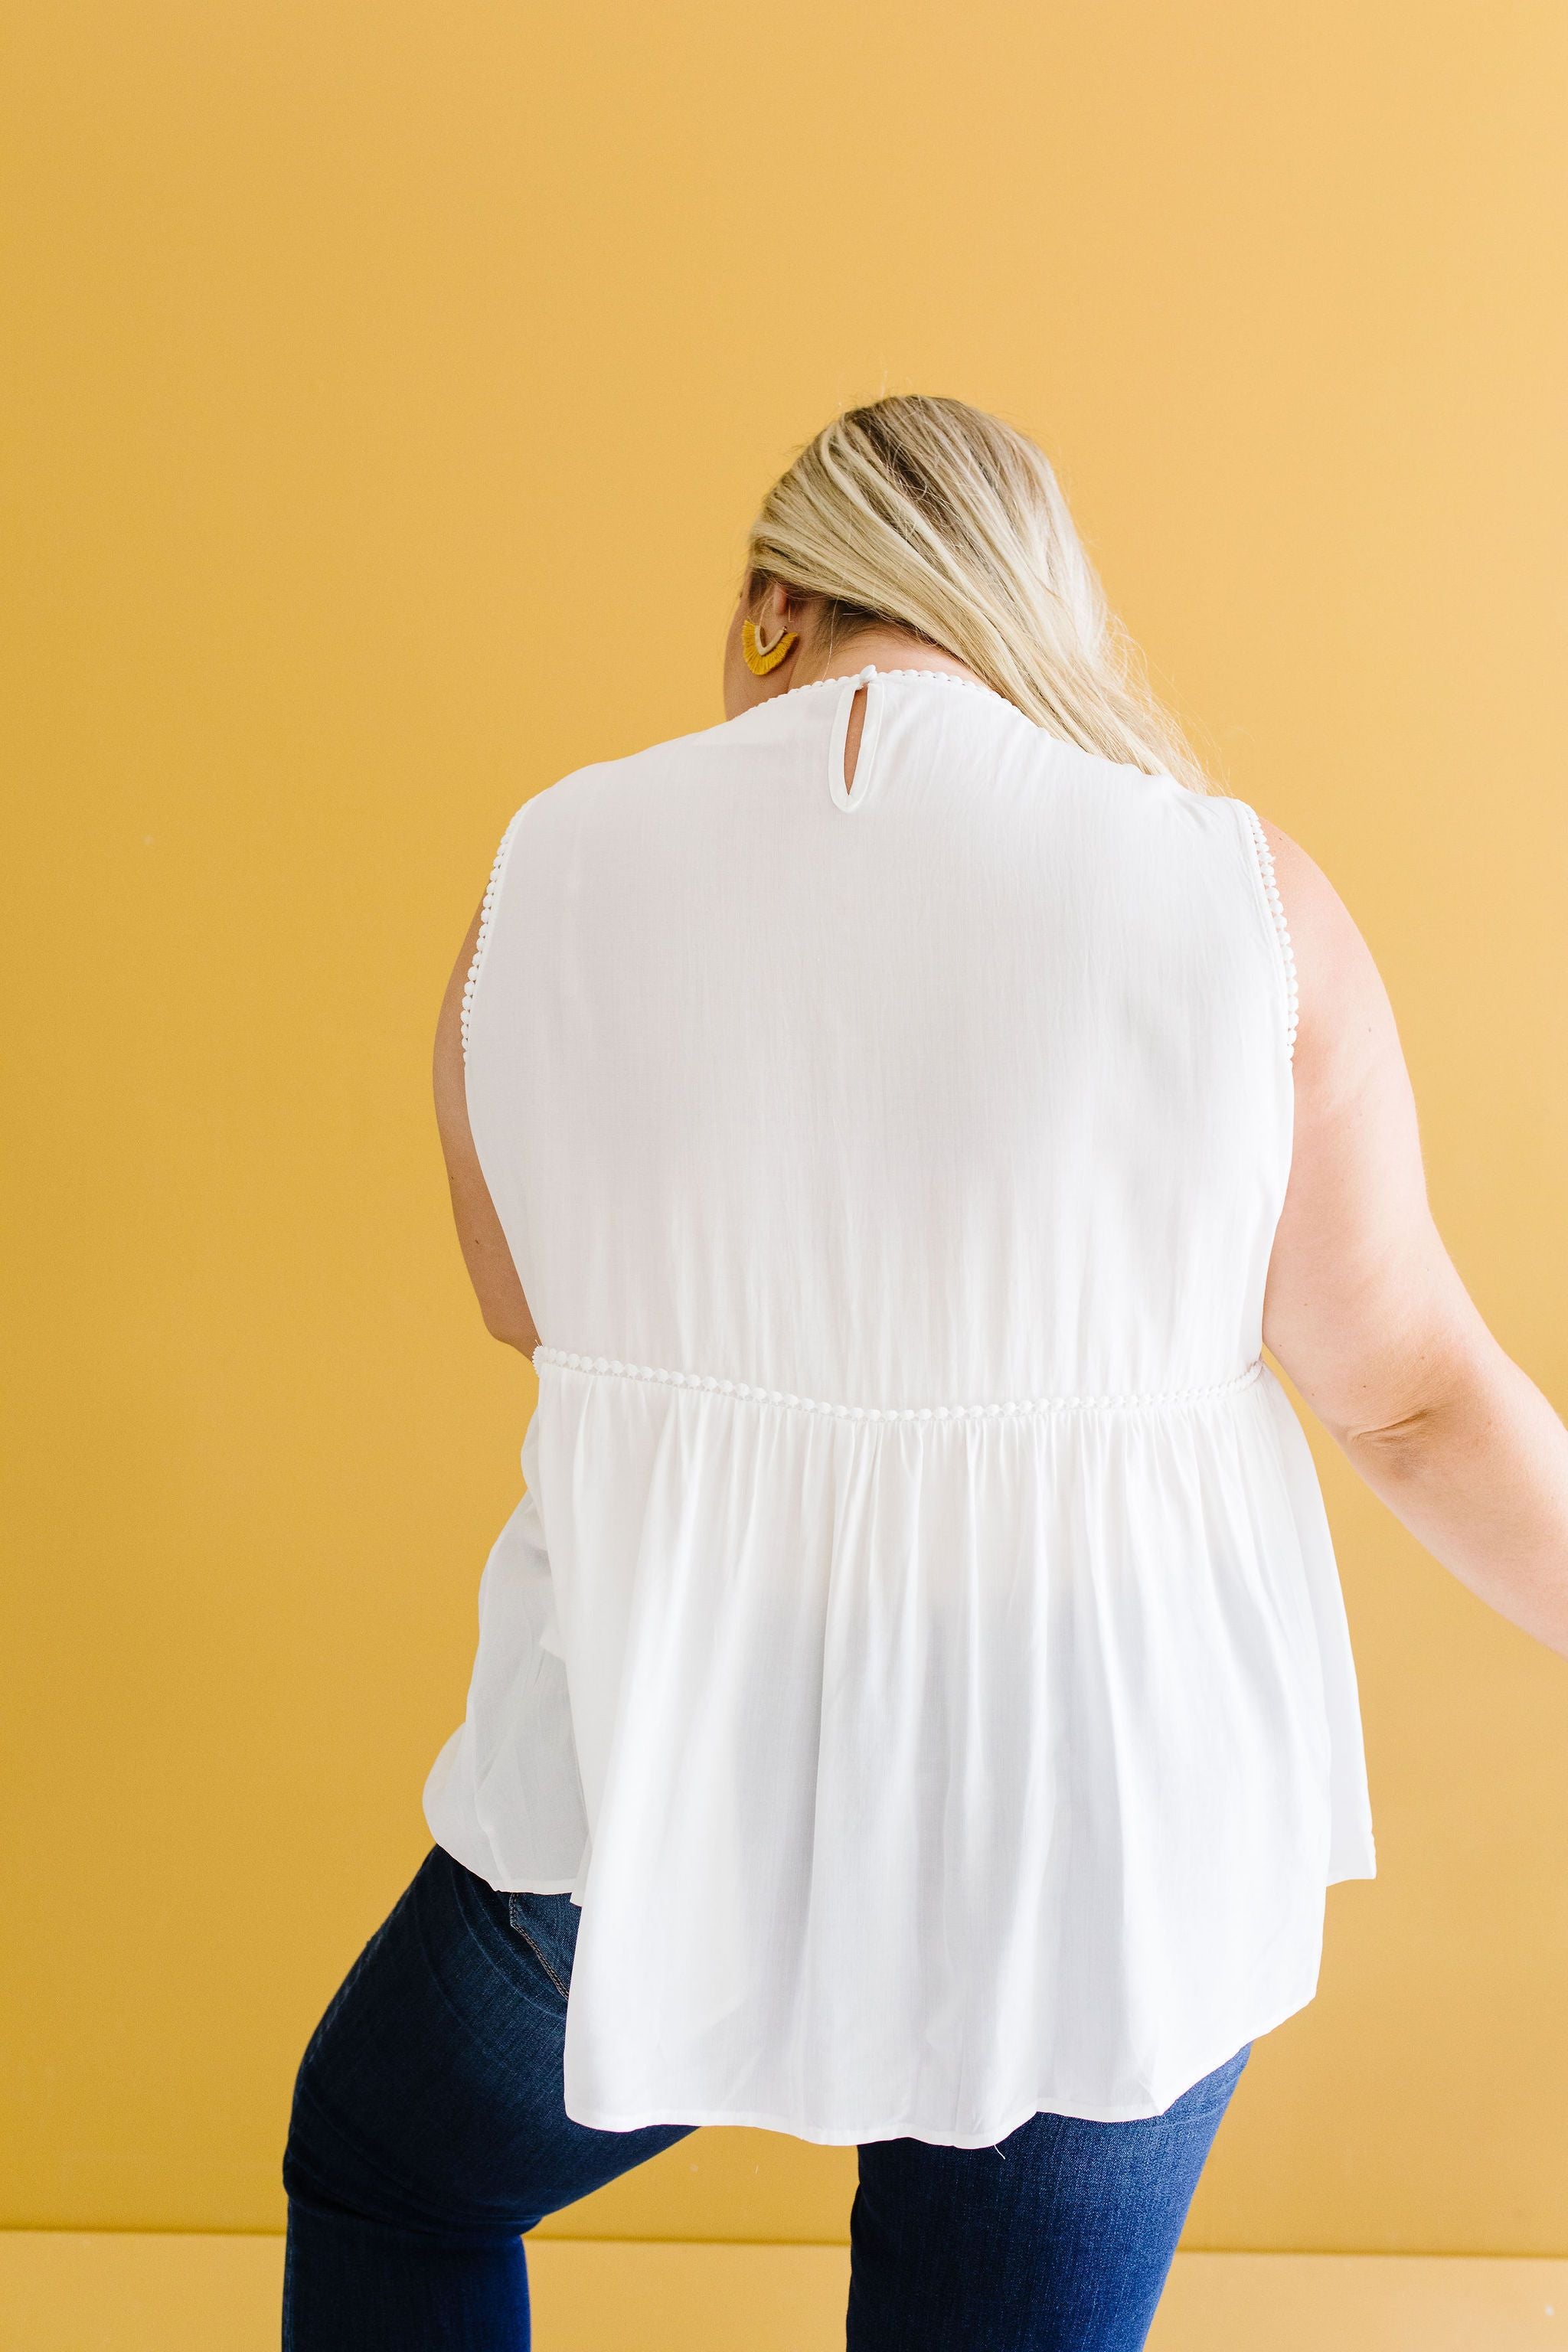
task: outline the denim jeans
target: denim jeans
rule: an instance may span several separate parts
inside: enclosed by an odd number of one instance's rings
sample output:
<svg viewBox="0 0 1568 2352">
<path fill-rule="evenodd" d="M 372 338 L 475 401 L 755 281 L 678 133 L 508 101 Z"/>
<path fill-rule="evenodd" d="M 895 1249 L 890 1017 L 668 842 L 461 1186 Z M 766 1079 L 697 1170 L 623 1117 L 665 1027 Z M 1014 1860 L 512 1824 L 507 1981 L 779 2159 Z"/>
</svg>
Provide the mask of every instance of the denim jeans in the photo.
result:
<svg viewBox="0 0 1568 2352">
<path fill-rule="evenodd" d="M 299 2071 L 283 2175 L 289 2202 L 283 2329 L 286 2352 L 526 2352 L 531 2337 L 521 2231 L 688 2135 L 689 2125 L 607 2133 L 574 2123 L 563 2107 L 563 2035 L 579 1912 L 567 1895 L 500 1895 L 437 1848 L 351 1969 L 313 2035 Z M 1039 2113 L 993 2148 L 960 2149 L 899 2138 L 862 2145 L 851 2221 L 848 2352 L 1132 2352 L 1143 2344 L 1206 2153 L 1250 2050 L 1249 2043 L 1153 2118 L 1104 2124 Z"/>
</svg>

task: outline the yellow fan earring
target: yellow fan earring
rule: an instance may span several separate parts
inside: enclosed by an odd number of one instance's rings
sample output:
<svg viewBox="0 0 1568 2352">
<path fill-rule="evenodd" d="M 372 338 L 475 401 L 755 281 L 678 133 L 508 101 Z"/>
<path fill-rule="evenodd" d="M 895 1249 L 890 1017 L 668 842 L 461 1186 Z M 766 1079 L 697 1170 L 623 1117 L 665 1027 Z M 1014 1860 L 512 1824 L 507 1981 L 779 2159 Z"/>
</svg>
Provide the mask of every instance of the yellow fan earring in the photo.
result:
<svg viewBox="0 0 1568 2352">
<path fill-rule="evenodd" d="M 743 623 L 742 632 L 742 647 L 743 657 L 751 672 L 759 677 L 767 676 L 782 663 L 797 641 L 797 633 L 782 631 L 778 638 L 769 646 L 763 646 L 755 624 L 749 619 Z"/>
</svg>

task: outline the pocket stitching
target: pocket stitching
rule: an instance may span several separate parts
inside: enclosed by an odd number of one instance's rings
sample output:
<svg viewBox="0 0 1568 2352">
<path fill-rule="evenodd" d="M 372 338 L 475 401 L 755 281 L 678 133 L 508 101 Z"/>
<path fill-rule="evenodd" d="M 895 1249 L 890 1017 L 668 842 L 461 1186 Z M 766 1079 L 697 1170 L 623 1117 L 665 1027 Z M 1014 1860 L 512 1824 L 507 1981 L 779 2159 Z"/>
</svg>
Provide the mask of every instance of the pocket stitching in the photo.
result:
<svg viewBox="0 0 1568 2352">
<path fill-rule="evenodd" d="M 557 1974 L 539 1945 L 520 1918 L 515 1895 L 508 1895 L 508 1919 L 513 1933 L 527 1946 L 563 2000 L 569 2000 L 569 1988 Z"/>
</svg>

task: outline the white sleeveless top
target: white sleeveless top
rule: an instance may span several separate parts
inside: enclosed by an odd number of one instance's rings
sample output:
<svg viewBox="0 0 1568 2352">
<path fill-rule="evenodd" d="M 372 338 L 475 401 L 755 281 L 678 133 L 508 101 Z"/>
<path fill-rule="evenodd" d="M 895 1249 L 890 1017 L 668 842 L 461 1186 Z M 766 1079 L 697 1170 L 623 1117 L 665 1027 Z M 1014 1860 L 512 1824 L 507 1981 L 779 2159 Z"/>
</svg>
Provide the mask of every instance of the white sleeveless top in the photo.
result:
<svg viewBox="0 0 1568 2352">
<path fill-rule="evenodd" d="M 542 1337 L 523 1499 L 488 1561 L 468 1710 L 426 1784 L 432 1835 L 496 1889 L 569 1893 L 581 1907 L 563 2053 L 567 2114 L 601 2129 L 722 2121 L 842 2144 L 902 2136 L 966 2147 L 993 2144 L 1040 2109 L 1107 2121 L 1149 2116 L 1314 1994 L 1328 1883 L 1375 1873 L 1357 1691 L 1336 1565 L 1306 1438 L 1259 1349 L 1265 1282 L 1291 1155 L 1295 987 L 1285 919 L 1255 813 L 1064 744 L 974 683 L 869 670 L 788 692 L 721 726 L 567 776 L 518 812 L 497 855 L 465 1007 L 468 1105 L 479 1160 Z M 844 732 L 858 684 L 868 699 L 853 789 L 843 783 Z"/>
</svg>

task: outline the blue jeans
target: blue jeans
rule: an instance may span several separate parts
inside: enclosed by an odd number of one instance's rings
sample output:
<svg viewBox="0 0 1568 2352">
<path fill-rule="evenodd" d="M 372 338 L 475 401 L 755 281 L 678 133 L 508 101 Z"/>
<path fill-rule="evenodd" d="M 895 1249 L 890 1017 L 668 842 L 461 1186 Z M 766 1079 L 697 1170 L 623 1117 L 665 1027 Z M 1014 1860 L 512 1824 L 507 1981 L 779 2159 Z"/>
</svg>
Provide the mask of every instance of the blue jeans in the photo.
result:
<svg viewBox="0 0 1568 2352">
<path fill-rule="evenodd" d="M 607 2133 L 574 2123 L 563 2107 L 563 2036 L 579 1912 L 567 1895 L 499 1895 L 437 1848 L 353 1966 L 315 2032 L 299 2071 L 283 2175 L 289 2202 L 283 2329 L 284 2352 L 522 2352 L 531 2340 L 522 2231 L 685 2137 L 689 2125 Z M 1143 2345 L 1205 2158 L 1251 2047 L 1249 2043 L 1154 2118 L 1105 2124 L 1039 2113 L 994 2148 L 959 2149 L 901 2138 L 862 2145 L 851 2221 L 848 2352 L 1132 2352 Z"/>
</svg>

